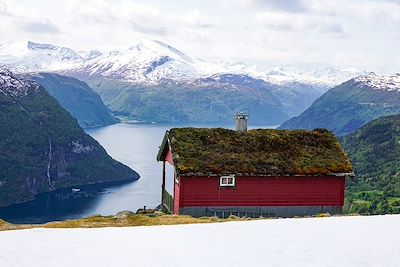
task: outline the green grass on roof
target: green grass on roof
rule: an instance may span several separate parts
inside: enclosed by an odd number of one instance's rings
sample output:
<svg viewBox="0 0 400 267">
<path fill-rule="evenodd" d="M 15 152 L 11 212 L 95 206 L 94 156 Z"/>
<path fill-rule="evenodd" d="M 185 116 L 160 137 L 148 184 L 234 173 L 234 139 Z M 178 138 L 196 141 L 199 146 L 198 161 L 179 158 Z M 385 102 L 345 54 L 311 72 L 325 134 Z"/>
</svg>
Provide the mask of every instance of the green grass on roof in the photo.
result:
<svg viewBox="0 0 400 267">
<path fill-rule="evenodd" d="M 173 128 L 168 133 L 175 166 L 179 174 L 235 174 L 240 173 L 246 175 L 262 174 L 267 175 L 325 175 L 335 173 L 345 173 L 352 172 L 352 165 L 333 134 L 325 130 L 317 130 L 311 131 L 297 130 L 293 131 L 285 130 L 260 129 L 241 132 L 219 128 Z"/>
</svg>

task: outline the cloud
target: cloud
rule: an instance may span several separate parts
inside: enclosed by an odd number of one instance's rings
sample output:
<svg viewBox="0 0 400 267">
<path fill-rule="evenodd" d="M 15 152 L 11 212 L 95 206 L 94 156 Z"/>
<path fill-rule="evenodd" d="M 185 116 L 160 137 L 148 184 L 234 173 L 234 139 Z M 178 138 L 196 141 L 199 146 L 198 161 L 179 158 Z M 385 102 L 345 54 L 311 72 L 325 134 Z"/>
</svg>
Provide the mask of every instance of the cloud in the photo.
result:
<svg viewBox="0 0 400 267">
<path fill-rule="evenodd" d="M 207 34 L 202 31 L 190 28 L 180 28 L 182 29 L 178 30 L 179 35 L 183 37 L 180 38 L 187 40 L 197 42 L 210 42 L 211 40 L 211 39 Z"/>
<path fill-rule="evenodd" d="M 0 15 L 8 15 L 7 8 L 7 7 L 6 3 L 5 3 L 1 1 L 0 2 Z"/>
<path fill-rule="evenodd" d="M 176 23 L 182 26 L 190 28 L 211 28 L 215 26 L 208 18 L 197 9 L 195 9 L 190 11 L 186 14 L 178 16 L 174 15 L 175 16 L 169 16 L 169 20 L 173 23 Z"/>
<path fill-rule="evenodd" d="M 296 13 L 308 12 L 311 8 L 302 0 L 242 0 L 245 5 L 258 8 L 260 7 L 268 9 L 272 11 L 278 11 Z"/>
<path fill-rule="evenodd" d="M 59 33 L 60 31 L 58 27 L 50 21 L 48 20 L 28 20 L 30 21 L 22 22 L 19 26 L 20 29 L 26 32 L 33 33 L 37 33 L 42 34 L 40 33 L 49 34 Z"/>
<path fill-rule="evenodd" d="M 391 2 L 397 4 L 399 4 L 400 6 L 400 0 L 387 0 L 385 1 Z"/>
<path fill-rule="evenodd" d="M 337 22 L 332 22 L 323 17 L 313 16 L 294 15 L 288 16 L 284 14 L 280 13 L 268 12 L 261 12 L 256 15 L 256 19 L 260 25 L 267 29 L 276 31 L 291 32 L 307 32 L 311 31 L 323 33 L 342 33 L 344 30 L 343 26 Z"/>
<path fill-rule="evenodd" d="M 66 9 L 68 13 L 72 13 L 76 19 L 84 23 L 103 24 L 111 24 L 117 20 L 118 14 L 114 14 L 113 8 L 106 3 L 101 1 L 95 2 L 91 0 L 81 1 L 71 0 L 67 2 Z"/>
<path fill-rule="evenodd" d="M 343 33 L 344 31 L 344 29 L 342 25 L 338 23 L 326 23 L 328 24 L 324 24 L 320 30 L 323 32 L 330 33 Z"/>
<path fill-rule="evenodd" d="M 268 12 L 261 12 L 256 15 L 256 19 L 262 26 L 267 28 L 267 29 L 279 31 L 295 31 L 300 29 L 300 21 L 297 19 L 293 19 L 295 18 L 289 19 L 287 16 L 280 14 Z"/>
<path fill-rule="evenodd" d="M 131 23 L 134 30 L 142 33 L 154 35 L 163 36 L 167 35 L 168 31 L 167 27 L 162 25 L 158 25 L 154 24 L 154 25 L 148 23 L 148 21 L 146 24 L 136 23 L 138 22 L 133 22 Z"/>
</svg>

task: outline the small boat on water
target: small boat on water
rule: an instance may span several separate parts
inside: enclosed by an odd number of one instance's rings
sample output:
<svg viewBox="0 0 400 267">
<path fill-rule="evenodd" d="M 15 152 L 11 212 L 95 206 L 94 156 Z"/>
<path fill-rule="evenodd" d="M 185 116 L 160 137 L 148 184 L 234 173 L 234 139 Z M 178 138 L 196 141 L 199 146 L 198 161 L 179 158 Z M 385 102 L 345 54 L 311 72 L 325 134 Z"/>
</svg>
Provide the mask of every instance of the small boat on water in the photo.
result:
<svg viewBox="0 0 400 267">
<path fill-rule="evenodd" d="M 72 188 L 72 192 L 75 193 L 79 192 L 81 190 L 78 188 Z"/>
</svg>

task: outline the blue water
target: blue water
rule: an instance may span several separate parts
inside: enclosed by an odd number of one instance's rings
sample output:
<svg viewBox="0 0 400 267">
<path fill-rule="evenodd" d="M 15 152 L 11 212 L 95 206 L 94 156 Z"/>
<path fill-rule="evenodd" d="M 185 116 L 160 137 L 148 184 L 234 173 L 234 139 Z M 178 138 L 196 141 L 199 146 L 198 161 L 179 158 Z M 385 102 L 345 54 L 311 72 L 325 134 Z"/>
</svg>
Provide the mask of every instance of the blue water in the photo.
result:
<svg viewBox="0 0 400 267">
<path fill-rule="evenodd" d="M 0 218 L 16 223 L 40 223 L 52 221 L 79 218 L 97 214 L 106 215 L 111 215 L 124 210 L 134 211 L 145 206 L 149 208 L 154 208 L 160 204 L 161 180 L 161 164 L 156 161 L 158 149 L 166 130 L 180 125 L 138 124 L 125 124 L 122 123 L 99 128 L 87 130 L 87 133 L 97 140 L 113 158 L 127 165 L 139 173 L 141 177 L 139 180 L 129 183 L 100 185 L 80 187 L 81 191 L 77 193 L 72 193 L 71 189 L 65 189 L 50 193 L 41 194 L 33 201 L 4 208 L 0 208 Z M 168 168 L 167 175 L 167 188 L 172 192 L 172 168 Z M 197 127 L 214 127 L 222 125 L 197 125 Z M 273 128 L 268 127 L 253 127 L 255 128 Z"/>
</svg>

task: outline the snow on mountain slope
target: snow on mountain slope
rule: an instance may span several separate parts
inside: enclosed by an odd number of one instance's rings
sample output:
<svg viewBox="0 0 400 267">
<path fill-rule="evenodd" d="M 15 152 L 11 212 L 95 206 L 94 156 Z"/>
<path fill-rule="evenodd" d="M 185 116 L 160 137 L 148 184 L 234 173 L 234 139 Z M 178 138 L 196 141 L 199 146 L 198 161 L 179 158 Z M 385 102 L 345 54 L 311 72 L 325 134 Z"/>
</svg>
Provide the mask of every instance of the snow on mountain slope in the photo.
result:
<svg viewBox="0 0 400 267">
<path fill-rule="evenodd" d="M 298 82 L 308 84 L 323 85 L 321 86 L 332 87 L 342 83 L 366 72 L 364 72 L 355 68 L 337 69 L 330 67 L 319 69 L 315 69 L 308 71 L 303 70 L 297 67 L 290 66 L 286 67 L 276 67 L 272 69 L 265 74 L 264 78 L 279 83 Z"/>
<path fill-rule="evenodd" d="M 150 41 L 144 40 L 124 50 L 117 50 L 88 61 L 71 71 L 81 73 L 85 73 L 90 76 L 96 76 L 96 75 L 121 79 L 135 83 L 144 83 L 153 84 L 163 79 L 178 81 L 190 80 L 200 76 L 222 70 L 218 65 L 206 62 L 202 60 L 187 55 L 171 46 L 159 41 Z"/>
<path fill-rule="evenodd" d="M 24 72 L 43 71 L 52 71 L 70 68 L 81 64 L 86 60 L 70 48 L 56 46 L 49 44 L 42 44 L 29 41 L 27 43 L 23 42 L 17 42 L 0 45 L 0 63 L 7 65 L 11 70 L 20 73 Z"/>
<path fill-rule="evenodd" d="M 64 71 L 77 74 L 81 74 L 90 77 L 102 77 L 123 80 L 141 84 L 156 84 L 166 80 L 174 82 L 184 82 L 213 75 L 235 74 L 240 75 L 247 75 L 254 78 L 262 79 L 270 83 L 278 85 L 288 85 L 292 83 L 309 84 L 328 88 L 353 78 L 363 73 L 357 69 L 351 68 L 340 70 L 332 68 L 317 69 L 309 71 L 305 71 L 297 67 L 290 66 L 274 68 L 268 71 L 261 71 L 255 66 L 249 66 L 242 62 L 238 63 L 228 62 L 213 63 L 188 55 L 169 45 L 157 40 L 143 40 L 125 49 L 103 53 L 97 50 L 76 52 L 70 48 L 45 44 L 30 42 L 25 43 L 17 42 L 0 45 L 0 63 L 7 65 L 12 71 L 20 73 L 42 71 Z"/>
<path fill-rule="evenodd" d="M 35 229 L 0 232 L 0 265 L 9 267 L 14 266 L 121 266 L 125 265 L 146 266 L 195 266 L 249 266 L 253 267 L 276 266 L 347 266 L 352 267 L 377 266 L 394 267 L 399 265 L 400 257 L 398 250 L 400 215 L 387 215 L 385 216 L 363 216 L 319 218 L 283 219 L 184 225 L 82 229 Z"/>
<path fill-rule="evenodd" d="M 228 73 L 242 75 L 247 75 L 254 78 L 261 79 L 271 84 L 287 87 L 295 85 L 310 85 L 322 90 L 323 93 L 328 89 L 360 75 L 366 73 L 366 72 L 353 68 L 339 69 L 328 67 L 319 69 L 305 70 L 295 66 L 275 67 L 266 71 L 261 71 L 255 66 L 248 66 L 242 62 L 237 63 L 227 62 L 222 62 L 221 65 L 225 68 L 222 73 Z"/>
<path fill-rule="evenodd" d="M 367 74 L 356 77 L 354 80 L 357 83 L 359 83 L 359 86 L 366 86 L 374 89 L 390 91 L 395 91 L 400 92 L 400 73 L 398 73 L 393 75 L 389 75 L 377 74 L 372 72 Z"/>
<path fill-rule="evenodd" d="M 97 50 L 92 50 L 88 52 L 86 51 L 79 51 L 78 54 L 85 60 L 90 60 L 98 57 L 103 55 L 103 53 Z"/>
<path fill-rule="evenodd" d="M 16 78 L 9 70 L 2 66 L 0 66 L 0 93 L 1 93 L 7 96 L 16 97 L 26 96 L 28 92 L 28 90 L 38 90 L 39 85 L 33 82 Z"/>
</svg>

